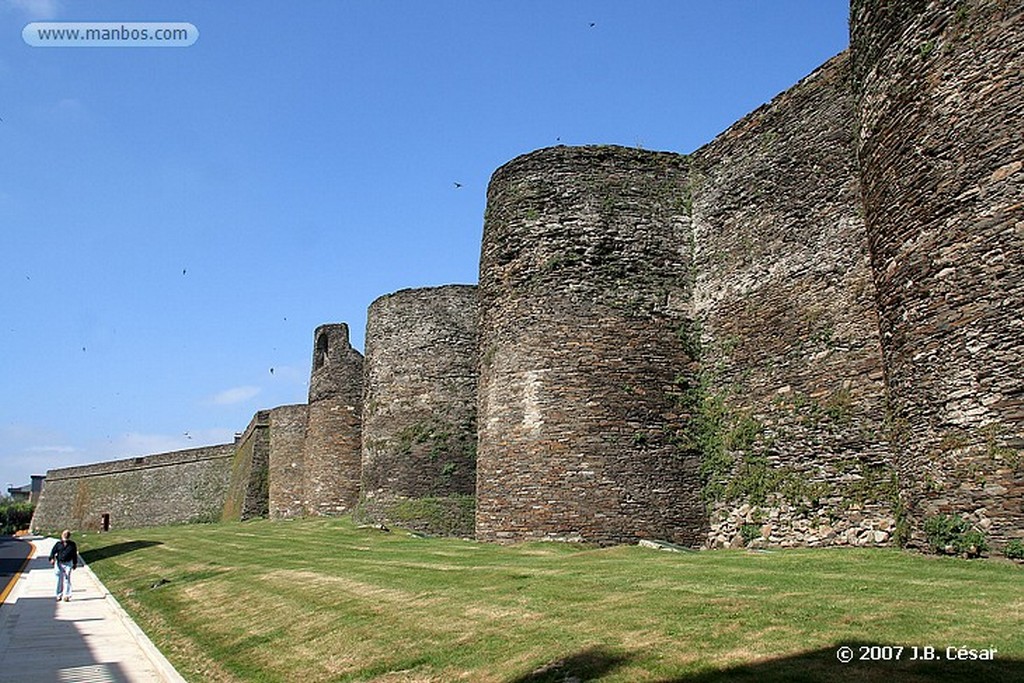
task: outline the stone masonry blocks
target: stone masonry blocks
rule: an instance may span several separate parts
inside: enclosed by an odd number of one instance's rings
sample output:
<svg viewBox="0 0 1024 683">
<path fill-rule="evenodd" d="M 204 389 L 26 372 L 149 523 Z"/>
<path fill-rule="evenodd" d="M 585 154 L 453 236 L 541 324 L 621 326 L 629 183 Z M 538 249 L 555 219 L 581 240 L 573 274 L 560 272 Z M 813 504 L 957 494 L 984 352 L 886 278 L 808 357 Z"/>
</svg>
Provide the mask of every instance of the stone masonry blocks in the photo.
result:
<svg viewBox="0 0 1024 683">
<path fill-rule="evenodd" d="M 282 406 L 272 409 L 269 416 L 269 494 L 268 510 L 270 518 L 286 518 L 302 516 L 304 512 L 304 488 L 305 448 L 308 417 L 308 405 L 296 405 Z"/>
<path fill-rule="evenodd" d="M 378 298 L 368 309 L 365 355 L 361 511 L 373 521 L 410 527 L 424 532 L 473 535 L 472 502 L 476 484 L 477 288 L 468 284 L 449 286 L 404 290 Z M 438 506 L 456 514 L 437 518 Z M 469 503 L 469 514 L 457 515 Z"/>
<path fill-rule="evenodd" d="M 347 325 L 340 323 L 319 326 L 314 333 L 314 350 L 309 392 L 308 415 L 303 468 L 303 493 L 305 513 L 311 515 L 339 515 L 352 511 L 358 502 L 361 454 L 361 426 L 363 356 L 350 346 Z"/>
<path fill-rule="evenodd" d="M 890 417 L 905 516 L 915 544 L 923 543 L 922 522 L 932 515 L 963 514 L 998 544 L 1024 536 L 1024 297 L 1024 96 L 1024 6 L 995 0 L 891 3 L 880 0 L 854 0 L 851 9 L 851 42 L 858 100 L 858 156 L 890 403 Z"/>
<path fill-rule="evenodd" d="M 49 470 L 30 528 L 38 532 L 51 532 L 65 528 L 94 531 L 102 529 L 104 515 L 113 529 L 214 521 L 221 518 L 236 445 L 232 443 L 161 454 L 149 455 L 87 465 Z"/>
<path fill-rule="evenodd" d="M 884 432 L 885 390 L 873 285 L 854 154 L 854 105 L 849 57 L 845 52 L 730 128 L 691 157 L 695 279 L 694 305 L 699 326 L 701 381 L 697 387 L 702 425 L 704 496 L 711 511 L 708 545 L 742 545 L 744 527 L 756 527 L 758 542 L 773 545 L 886 544 L 893 533 L 891 456 Z M 851 507 L 859 508 L 855 522 L 848 513 Z"/>
<path fill-rule="evenodd" d="M 519 157 L 494 172 L 489 188 L 480 267 L 481 343 L 477 485 L 477 537 L 501 542 L 540 539 L 577 540 L 602 544 L 627 543 L 650 537 L 690 544 L 699 542 L 704 525 L 698 478 L 698 456 L 677 446 L 679 432 L 687 428 L 687 416 L 679 409 L 676 383 L 692 362 L 677 328 L 687 320 L 690 276 L 685 157 L 616 147 L 555 147 Z"/>
<path fill-rule="evenodd" d="M 268 508 L 269 417 L 270 413 L 264 410 L 256 413 L 238 441 L 236 450 L 232 462 L 231 474 L 222 516 L 223 521 L 237 521 L 267 516 Z"/>
</svg>

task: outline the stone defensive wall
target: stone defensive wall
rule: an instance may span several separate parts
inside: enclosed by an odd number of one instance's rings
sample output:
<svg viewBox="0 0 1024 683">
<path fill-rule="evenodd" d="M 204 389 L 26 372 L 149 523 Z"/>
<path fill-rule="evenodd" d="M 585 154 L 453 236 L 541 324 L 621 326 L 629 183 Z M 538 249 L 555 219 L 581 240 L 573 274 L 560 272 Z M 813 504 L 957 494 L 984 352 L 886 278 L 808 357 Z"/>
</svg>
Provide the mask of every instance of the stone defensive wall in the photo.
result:
<svg viewBox="0 0 1024 683">
<path fill-rule="evenodd" d="M 926 544 L 925 524 L 939 515 L 961 515 L 999 551 L 1012 539 L 1024 539 L 1024 106 L 1024 5 L 1002 0 L 852 0 L 850 48 L 689 156 L 611 146 L 551 147 L 520 156 L 495 171 L 488 186 L 478 284 L 405 290 L 376 299 L 368 310 L 365 358 L 350 346 L 346 324 L 323 325 L 315 330 L 308 403 L 259 412 L 236 443 L 49 471 L 33 522 L 34 529 L 123 527 L 249 517 L 354 514 L 376 522 L 502 542 L 552 540 L 615 544 L 653 538 L 696 547 Z"/>
<path fill-rule="evenodd" d="M 106 528 L 126 528 L 170 524 L 217 521 L 222 517 L 236 444 L 225 444 L 162 454 L 150 455 L 88 465 L 49 470 L 31 525 L 34 531 L 53 531 L 65 528 L 96 531 Z"/>
<path fill-rule="evenodd" d="M 710 526 L 706 542 L 709 546 L 740 545 L 748 541 L 777 545 L 887 544 L 894 530 L 895 475 L 885 431 L 885 386 L 867 235 L 861 212 L 855 149 L 855 103 L 849 54 L 843 53 L 691 155 L 689 185 L 692 206 L 695 327 L 689 330 L 689 344 L 700 351 L 699 381 L 687 389 L 695 398 L 696 426 L 689 436 L 702 447 L 702 498 L 708 504 Z"/>
<path fill-rule="evenodd" d="M 290 518 L 304 515 L 306 507 L 304 495 L 306 434 L 308 419 L 308 406 L 304 404 L 277 407 L 269 411 L 268 504 L 268 513 L 271 518 Z"/>
<path fill-rule="evenodd" d="M 358 503 L 361 471 L 361 437 L 363 356 L 350 346 L 348 326 L 341 323 L 319 326 L 314 333 L 313 365 L 308 396 L 308 419 L 306 431 L 303 471 L 303 496 L 305 513 L 311 515 L 336 515 L 352 512 Z"/>
<path fill-rule="evenodd" d="M 1024 116 L 1024 5 L 997 1 L 891 3 L 880 0 L 854 0 L 851 9 L 851 44 L 857 103 L 857 150 L 890 402 L 890 421 L 904 517 L 912 542 L 923 543 L 922 521 L 935 514 L 962 514 L 998 543 L 1024 534 L 1024 322 L 1024 135 L 1020 126 Z"/>
<path fill-rule="evenodd" d="M 361 516 L 378 523 L 400 525 L 427 533 L 472 536 L 474 529 L 474 498 L 476 483 L 477 317 L 477 287 L 469 285 L 404 290 L 378 298 L 369 306 L 366 330 L 362 429 Z"/>
<path fill-rule="evenodd" d="M 689 545 L 701 542 L 704 516 L 700 497 L 698 453 L 677 447 L 692 418 L 678 403 L 679 388 L 689 376 L 691 351 L 677 330 L 689 324 L 691 290 L 690 223 L 685 198 L 688 164 L 679 155 L 613 147 L 554 147 L 517 158 L 496 171 L 489 185 L 480 268 L 480 371 L 476 533 L 481 540 L 578 540 L 607 544 L 636 542 L 638 538 L 659 538 Z"/>
<path fill-rule="evenodd" d="M 924 544 L 923 522 L 941 513 L 962 515 L 998 546 L 1024 535 L 1024 354 L 1024 257 L 1022 44 L 1024 8 L 1003 1 L 887 3 L 859 0 L 852 7 L 852 51 L 839 56 L 687 158 L 614 148 L 556 148 L 522 156 L 498 170 L 490 183 L 480 271 L 481 343 L 477 531 L 485 539 L 577 538 L 606 544 L 648 535 L 708 545 Z M 664 444 L 669 447 L 651 468 L 644 449 Z M 629 356 L 630 342 L 655 341 L 638 356 Z M 622 465 L 607 467 L 606 451 L 623 455 Z M 635 430 L 633 449 L 621 439 L 626 425 Z M 674 326 L 678 343 L 658 337 Z M 657 403 L 658 395 L 674 396 L 674 406 Z M 661 360 L 663 367 L 653 371 L 643 360 Z"/>
<path fill-rule="evenodd" d="M 268 513 L 268 470 L 270 446 L 269 441 L 270 411 L 258 411 L 243 434 L 236 443 L 236 448 L 232 461 L 231 472 L 222 517 L 223 521 L 234 521 L 265 517 Z"/>
</svg>

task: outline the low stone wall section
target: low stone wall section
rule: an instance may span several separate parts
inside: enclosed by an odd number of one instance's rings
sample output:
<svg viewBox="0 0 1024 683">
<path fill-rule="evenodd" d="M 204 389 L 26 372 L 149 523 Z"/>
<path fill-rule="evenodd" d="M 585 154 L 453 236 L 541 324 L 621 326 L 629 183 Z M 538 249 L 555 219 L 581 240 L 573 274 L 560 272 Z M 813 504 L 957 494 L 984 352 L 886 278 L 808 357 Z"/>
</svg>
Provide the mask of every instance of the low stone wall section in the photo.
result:
<svg viewBox="0 0 1024 683">
<path fill-rule="evenodd" d="M 110 528 L 120 529 L 171 524 L 217 521 L 221 518 L 230 477 L 231 463 L 237 446 L 233 443 L 161 454 L 150 455 L 88 465 L 49 470 L 31 528 L 39 532 L 49 532 L 65 528 L 95 531 L 103 528 L 104 515 L 108 515 Z"/>
</svg>

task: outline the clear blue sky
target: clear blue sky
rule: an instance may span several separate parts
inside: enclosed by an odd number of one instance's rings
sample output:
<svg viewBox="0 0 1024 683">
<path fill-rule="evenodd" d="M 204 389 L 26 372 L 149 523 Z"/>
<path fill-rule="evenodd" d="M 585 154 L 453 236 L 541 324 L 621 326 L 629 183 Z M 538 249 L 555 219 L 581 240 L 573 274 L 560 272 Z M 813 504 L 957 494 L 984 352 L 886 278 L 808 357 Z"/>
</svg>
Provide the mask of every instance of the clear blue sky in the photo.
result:
<svg viewBox="0 0 1024 683">
<path fill-rule="evenodd" d="M 20 485 L 51 468 L 230 441 L 258 409 L 305 401 L 314 327 L 325 322 L 348 322 L 355 347 L 362 349 L 366 308 L 376 297 L 402 288 L 476 282 L 486 185 L 493 170 L 515 156 L 554 144 L 616 144 L 691 153 L 848 46 L 845 0 L 350 0 L 283 2 L 0 0 L 0 486 Z M 199 41 L 187 48 L 45 48 L 26 45 L 21 30 L 31 21 L 161 21 L 194 23 Z"/>
</svg>

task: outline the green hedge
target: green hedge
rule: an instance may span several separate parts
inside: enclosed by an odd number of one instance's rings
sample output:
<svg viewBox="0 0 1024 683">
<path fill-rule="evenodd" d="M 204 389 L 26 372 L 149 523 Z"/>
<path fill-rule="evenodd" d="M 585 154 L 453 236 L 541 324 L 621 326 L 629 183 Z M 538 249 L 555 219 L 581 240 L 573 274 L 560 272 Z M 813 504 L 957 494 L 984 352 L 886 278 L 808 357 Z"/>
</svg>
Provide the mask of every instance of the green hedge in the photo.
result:
<svg viewBox="0 0 1024 683">
<path fill-rule="evenodd" d="M 9 535 L 29 527 L 33 513 L 34 507 L 31 503 L 25 502 L 17 502 L 10 500 L 2 500 L 0 503 L 0 535 Z"/>
</svg>

